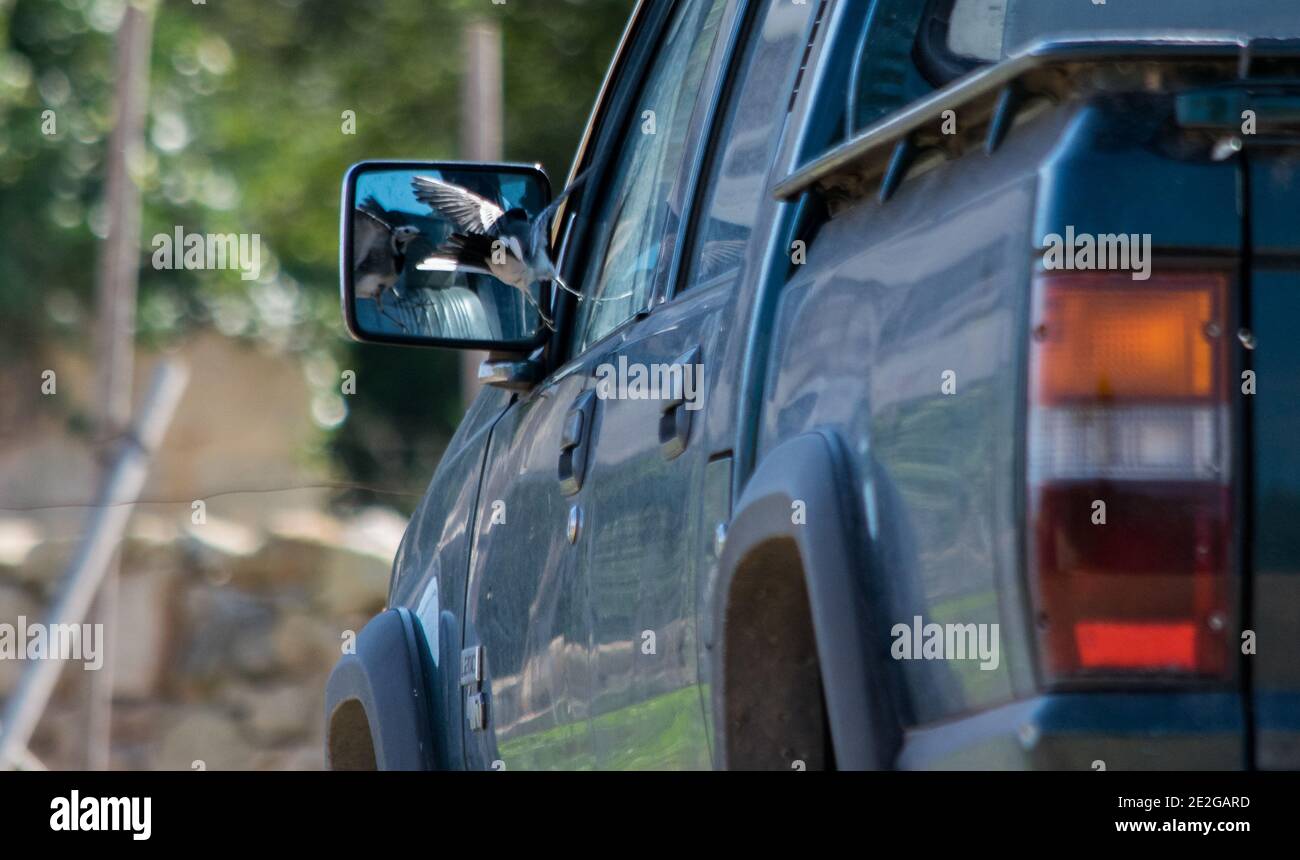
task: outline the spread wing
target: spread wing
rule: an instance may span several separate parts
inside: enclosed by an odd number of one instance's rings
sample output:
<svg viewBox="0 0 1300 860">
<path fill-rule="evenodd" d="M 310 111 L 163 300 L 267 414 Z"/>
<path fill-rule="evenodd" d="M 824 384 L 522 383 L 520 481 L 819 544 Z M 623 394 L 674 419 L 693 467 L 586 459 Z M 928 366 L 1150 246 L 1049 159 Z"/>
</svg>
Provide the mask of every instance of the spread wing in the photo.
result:
<svg viewBox="0 0 1300 860">
<path fill-rule="evenodd" d="M 534 247 L 549 248 L 551 232 L 550 222 L 562 204 L 576 191 L 584 185 L 597 165 L 592 165 L 585 169 L 554 199 L 533 219 L 530 228 L 531 234 L 530 239 Z"/>
<path fill-rule="evenodd" d="M 459 233 L 487 234 L 504 212 L 500 206 L 460 186 L 429 177 L 416 175 L 412 179 L 412 189 L 417 200 L 428 205 L 443 217 L 454 224 Z"/>
</svg>

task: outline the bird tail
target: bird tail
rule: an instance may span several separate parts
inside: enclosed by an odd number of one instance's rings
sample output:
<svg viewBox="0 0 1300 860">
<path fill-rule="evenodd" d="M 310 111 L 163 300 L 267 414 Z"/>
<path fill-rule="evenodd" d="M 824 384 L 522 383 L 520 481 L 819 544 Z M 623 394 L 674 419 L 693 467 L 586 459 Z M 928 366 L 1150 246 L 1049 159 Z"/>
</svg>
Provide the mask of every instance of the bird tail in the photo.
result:
<svg viewBox="0 0 1300 860">
<path fill-rule="evenodd" d="M 492 240 L 487 236 L 472 234 L 453 233 L 435 250 L 436 254 L 453 258 L 462 264 L 481 267 L 485 267 L 492 252 Z"/>
</svg>

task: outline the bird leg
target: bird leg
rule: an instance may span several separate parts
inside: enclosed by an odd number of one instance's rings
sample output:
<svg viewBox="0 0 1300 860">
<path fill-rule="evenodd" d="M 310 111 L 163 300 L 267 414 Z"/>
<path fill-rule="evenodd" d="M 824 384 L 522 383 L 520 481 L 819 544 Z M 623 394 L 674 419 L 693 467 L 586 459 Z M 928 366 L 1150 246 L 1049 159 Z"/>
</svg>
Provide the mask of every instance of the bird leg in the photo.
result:
<svg viewBox="0 0 1300 860">
<path fill-rule="evenodd" d="M 567 285 L 558 275 L 551 279 L 551 283 L 571 296 L 577 296 L 577 301 L 618 301 L 632 295 L 632 289 L 615 296 L 587 296 L 583 295 L 572 287 Z"/>
<path fill-rule="evenodd" d="M 558 274 L 551 279 L 553 283 L 569 294 L 573 295 L 580 300 L 583 300 L 583 295 L 579 292 L 568 286 Z"/>
<path fill-rule="evenodd" d="M 570 287 L 557 275 L 550 280 L 566 292 L 576 297 L 580 301 L 606 302 L 619 300 L 627 298 L 632 295 L 632 290 L 616 296 L 604 297 L 588 297 Z"/>
<path fill-rule="evenodd" d="M 376 298 L 377 308 L 380 314 L 388 318 L 398 326 L 404 332 L 408 331 L 405 325 L 401 320 L 394 316 L 384 307 L 383 298 L 385 290 L 381 289 Z"/>
<path fill-rule="evenodd" d="M 556 331 L 554 321 L 545 313 L 536 299 L 526 290 L 521 290 L 521 293 L 537 312 L 543 324 L 552 331 Z"/>
</svg>

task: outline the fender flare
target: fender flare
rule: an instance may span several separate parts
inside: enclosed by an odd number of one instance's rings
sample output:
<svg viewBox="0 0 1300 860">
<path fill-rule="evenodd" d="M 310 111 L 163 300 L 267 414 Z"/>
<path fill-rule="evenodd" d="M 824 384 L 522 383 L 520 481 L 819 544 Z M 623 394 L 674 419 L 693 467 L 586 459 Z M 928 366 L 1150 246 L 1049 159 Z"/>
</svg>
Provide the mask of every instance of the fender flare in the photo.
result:
<svg viewBox="0 0 1300 860">
<path fill-rule="evenodd" d="M 792 540 L 802 565 L 836 766 L 847 771 L 891 768 L 901 745 L 901 729 L 889 692 L 889 673 L 879 649 L 871 648 L 873 621 L 866 586 L 874 548 L 868 532 L 852 461 L 838 435 L 828 430 L 814 430 L 780 443 L 760 462 L 735 507 L 718 567 L 711 633 L 713 709 L 719 761 L 727 768 L 725 681 L 726 617 L 736 571 L 752 551 L 775 538 Z M 794 502 L 803 501 L 807 518 L 800 524 L 793 523 Z"/>
<path fill-rule="evenodd" d="M 333 766 L 338 743 L 353 745 L 364 742 L 364 727 L 352 722 L 358 703 L 363 710 L 373 751 L 374 766 L 381 770 L 433 770 L 436 766 L 430 716 L 430 692 L 425 680 L 423 635 L 413 614 L 406 608 L 389 609 L 372 618 L 357 636 L 355 654 L 345 654 L 334 667 L 326 686 L 325 705 L 327 766 Z M 344 738 L 332 736 L 335 730 L 351 735 Z"/>
</svg>

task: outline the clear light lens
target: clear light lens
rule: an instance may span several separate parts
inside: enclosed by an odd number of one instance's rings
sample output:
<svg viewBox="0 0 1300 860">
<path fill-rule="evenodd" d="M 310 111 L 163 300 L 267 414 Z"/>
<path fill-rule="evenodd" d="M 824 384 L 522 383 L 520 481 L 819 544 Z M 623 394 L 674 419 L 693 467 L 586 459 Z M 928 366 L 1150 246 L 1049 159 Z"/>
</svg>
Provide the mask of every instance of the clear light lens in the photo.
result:
<svg viewBox="0 0 1300 860">
<path fill-rule="evenodd" d="M 1148 481 L 1227 481 L 1229 468 L 1226 447 L 1228 412 L 1224 406 L 1078 406 L 1033 409 L 1030 416 L 1029 476 L 1031 483 L 1104 479 Z"/>
</svg>

